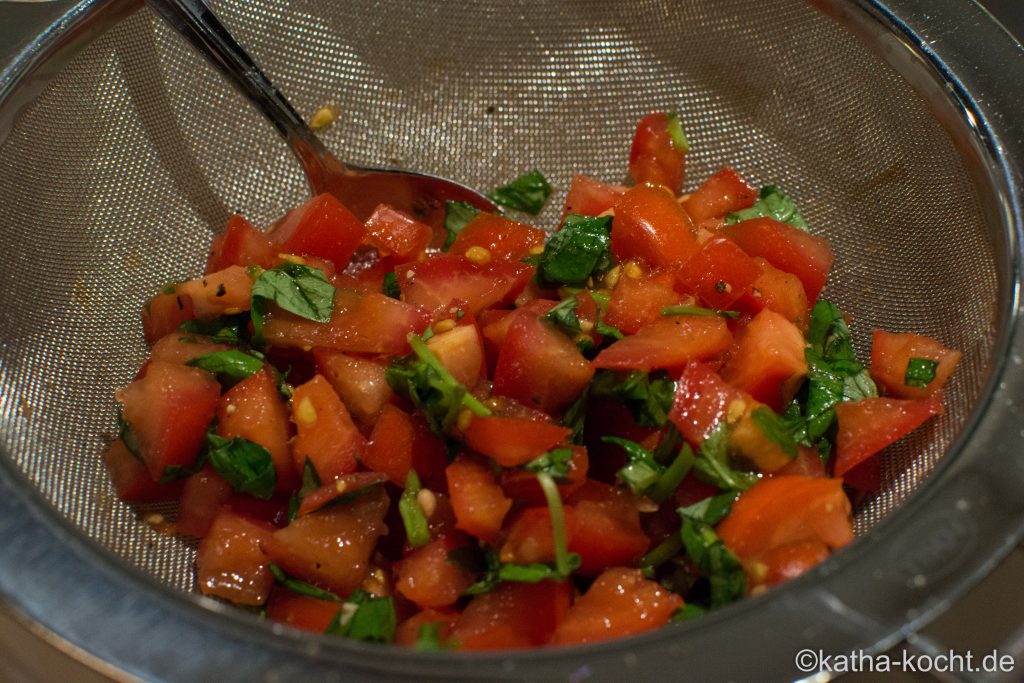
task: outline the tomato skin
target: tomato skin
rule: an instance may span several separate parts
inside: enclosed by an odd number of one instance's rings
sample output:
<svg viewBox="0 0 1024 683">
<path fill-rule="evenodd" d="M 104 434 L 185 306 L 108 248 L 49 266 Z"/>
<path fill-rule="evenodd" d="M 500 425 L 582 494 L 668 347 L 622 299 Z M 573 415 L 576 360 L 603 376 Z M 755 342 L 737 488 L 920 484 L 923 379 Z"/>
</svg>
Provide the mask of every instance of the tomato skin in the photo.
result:
<svg viewBox="0 0 1024 683">
<path fill-rule="evenodd" d="M 268 599 L 274 580 L 269 568 L 269 560 L 260 548 L 271 539 L 272 531 L 264 526 L 228 510 L 223 510 L 213 521 L 208 533 L 200 545 L 196 563 L 197 584 L 203 595 L 219 597 L 241 605 L 263 605 Z"/>
<path fill-rule="evenodd" d="M 494 260 L 517 261 L 529 255 L 532 248 L 544 244 L 546 233 L 542 230 L 501 216 L 481 211 L 459 232 L 449 250 L 450 254 L 464 256 L 467 250 L 473 247 L 485 248 Z"/>
<path fill-rule="evenodd" d="M 529 648 L 546 644 L 567 613 L 572 595 L 572 587 L 568 582 L 558 583 L 547 580 L 533 584 L 510 582 L 501 583 L 494 590 L 474 597 L 456 621 L 450 637 L 460 650 L 500 650 Z"/>
<path fill-rule="evenodd" d="M 873 456 L 887 446 L 914 430 L 932 416 L 943 412 L 940 400 L 905 400 L 880 397 L 840 403 L 836 408 L 838 427 L 836 439 L 834 472 L 837 478 Z"/>
<path fill-rule="evenodd" d="M 271 268 L 275 263 L 277 252 L 268 237 L 240 215 L 233 215 L 229 219 L 223 232 L 214 238 L 209 255 L 205 272 L 209 274 L 233 266 L 257 265 L 263 268 Z"/>
<path fill-rule="evenodd" d="M 746 399 L 745 393 L 728 384 L 709 366 L 703 363 L 689 363 L 681 374 L 676 384 L 676 392 L 672 409 L 668 417 L 676 426 L 685 439 L 693 445 L 699 445 L 726 417 L 733 402 Z"/>
<path fill-rule="evenodd" d="M 252 282 L 243 266 L 231 266 L 225 269 L 208 274 L 201 278 L 181 283 L 175 287 L 175 294 L 187 296 L 192 300 L 195 317 L 199 319 L 212 319 L 228 313 L 235 313 L 249 310 Z"/>
<path fill-rule="evenodd" d="M 676 196 L 681 192 L 685 169 L 685 152 L 676 148 L 669 133 L 669 115 L 665 112 L 657 112 L 644 116 L 639 122 L 632 143 L 629 160 L 629 174 L 637 184 L 650 183 L 667 186 Z"/>
<path fill-rule="evenodd" d="M 640 525 L 639 512 L 630 497 L 620 489 L 588 479 L 570 498 L 566 511 L 566 529 L 569 540 L 569 551 L 578 553 L 581 558 L 580 574 L 594 575 L 609 567 L 636 564 L 648 549 L 650 541 Z"/>
<path fill-rule="evenodd" d="M 699 252 L 677 271 L 678 281 L 683 290 L 693 293 L 710 308 L 721 310 L 728 310 L 734 302 L 748 292 L 758 276 L 759 270 L 751 258 L 731 240 L 722 236 L 713 236 L 703 244 Z"/>
<path fill-rule="evenodd" d="M 266 610 L 267 616 L 270 620 L 303 630 L 323 634 L 341 609 L 342 603 L 322 600 L 288 590 L 282 586 L 275 586 L 267 603 Z"/>
<path fill-rule="evenodd" d="M 680 303 L 680 296 L 675 292 L 670 283 L 663 282 L 661 278 L 653 276 L 633 278 L 623 274 L 616 284 L 611 296 L 604 321 L 626 334 L 635 334 L 643 326 L 663 319 L 662 308 Z"/>
<path fill-rule="evenodd" d="M 348 409 L 361 425 L 371 426 L 375 423 L 383 408 L 394 395 L 386 380 L 386 366 L 382 363 L 322 348 L 315 348 L 313 354 L 317 373 L 323 376 L 333 387 Z"/>
<path fill-rule="evenodd" d="M 844 546 L 853 539 L 850 502 L 842 489 L 842 479 L 822 479 L 798 476 L 775 476 L 760 481 L 739 496 L 730 513 L 716 528 L 716 532 L 727 547 L 743 560 L 759 559 L 769 551 L 787 544 L 815 539 L 834 549 Z"/>
<path fill-rule="evenodd" d="M 389 480 L 398 485 L 404 487 L 407 474 L 412 466 L 415 434 L 412 419 L 408 414 L 391 404 L 385 404 L 373 428 L 368 445 L 363 456 L 363 465 L 371 470 L 386 474 Z"/>
<path fill-rule="evenodd" d="M 765 573 L 763 580 L 757 583 L 768 586 L 775 585 L 797 577 L 827 559 L 829 555 L 829 547 L 819 540 L 806 540 L 780 546 L 769 551 L 759 559 Z"/>
<path fill-rule="evenodd" d="M 624 186 L 606 184 L 588 176 L 579 174 L 573 177 L 566 198 L 562 214 L 562 221 L 569 214 L 574 214 L 588 216 L 597 216 L 612 208 L 618 199 L 628 189 Z"/>
<path fill-rule="evenodd" d="M 359 471 L 339 477 L 304 495 L 296 512 L 296 517 L 310 514 L 335 501 L 340 497 L 347 496 L 364 489 L 369 489 L 386 481 L 386 477 L 383 473 Z"/>
<path fill-rule="evenodd" d="M 130 452 L 121 439 L 115 439 L 104 451 L 102 456 L 116 494 L 120 499 L 130 503 L 140 503 L 155 502 L 177 499 L 182 490 L 182 482 L 178 480 L 164 484 L 159 484 L 153 480 L 146 466 Z"/>
<path fill-rule="evenodd" d="M 220 386 L 211 374 L 196 368 L 158 361 L 149 363 L 144 376 L 117 392 L 117 398 L 123 404 L 122 413 L 138 443 L 140 456 L 154 481 L 159 481 L 168 466 L 190 467 L 195 460 L 205 439 L 207 427 L 214 416 L 220 393 Z"/>
<path fill-rule="evenodd" d="M 425 261 L 399 266 L 395 271 L 403 301 L 436 314 L 456 305 L 475 317 L 483 310 L 499 304 L 511 303 L 522 290 L 533 275 L 535 268 L 527 264 L 497 261 L 481 266 L 461 256 L 447 255 L 434 257 Z"/>
<path fill-rule="evenodd" d="M 551 639 L 552 645 L 569 645 L 599 642 L 654 630 L 668 623 L 673 613 L 684 605 L 682 598 L 652 581 L 643 578 L 640 569 L 618 568 L 609 568 L 599 576 L 586 593 L 573 604 Z"/>
<path fill-rule="evenodd" d="M 485 542 L 492 543 L 496 540 L 504 519 L 513 504 L 504 494 L 488 466 L 479 461 L 464 455 L 459 455 L 445 470 L 451 502 L 457 521 L 456 527 Z"/>
<path fill-rule="evenodd" d="M 297 518 L 287 526 L 274 532 L 262 547 L 268 557 L 290 575 L 326 588 L 344 598 L 349 596 L 365 579 L 378 538 L 387 531 L 383 520 L 389 504 L 387 495 L 378 487 L 360 496 L 350 503 L 331 505 L 309 514 Z M 345 539 L 346 543 L 338 543 L 339 538 Z"/>
<path fill-rule="evenodd" d="M 724 217 L 729 213 L 752 207 L 757 200 L 758 192 L 751 187 L 729 166 L 723 168 L 707 180 L 684 201 L 682 205 L 694 222 Z"/>
<path fill-rule="evenodd" d="M 378 249 L 382 257 L 393 256 L 400 261 L 412 260 L 426 249 L 434 235 L 431 227 L 402 212 L 384 204 L 379 204 L 366 221 L 366 243 Z"/>
<path fill-rule="evenodd" d="M 433 335 L 426 343 L 428 348 L 457 381 L 468 389 L 472 389 L 485 375 L 485 363 L 483 343 L 478 329 L 475 324 L 457 326 L 450 330 Z"/>
<path fill-rule="evenodd" d="M 356 249 L 363 239 L 366 226 L 331 194 L 324 193 L 310 199 L 303 204 L 288 212 L 274 227 L 268 236 L 279 252 L 321 258 L 332 263 L 337 270 L 344 270 Z"/>
<path fill-rule="evenodd" d="M 525 418 L 492 416 L 490 417 L 474 417 L 464 434 L 467 445 L 472 449 L 491 458 L 504 467 L 516 467 L 524 464 L 550 450 L 560 443 L 571 433 L 570 429 L 554 423 Z"/>
<path fill-rule="evenodd" d="M 340 476 L 354 472 L 357 467 L 357 455 L 365 451 L 366 441 L 353 423 L 345 406 L 326 380 L 320 375 L 316 375 L 313 379 L 295 388 L 291 401 L 291 414 L 297 428 L 297 434 L 293 443 L 292 452 L 293 463 L 296 473 L 302 473 L 307 459 L 313 464 L 321 482 L 326 483 Z"/>
<path fill-rule="evenodd" d="M 454 604 L 474 581 L 473 575 L 448 559 L 448 552 L 461 545 L 448 539 L 439 539 L 413 550 L 394 565 L 396 589 L 404 596 L 421 608 L 442 607 Z"/>
<path fill-rule="evenodd" d="M 794 396 L 808 372 L 808 367 L 804 354 L 806 342 L 800 330 L 783 316 L 768 309 L 764 309 L 739 331 L 729 359 L 721 369 L 720 374 L 723 380 L 748 393 L 756 400 L 765 403 L 777 412 L 781 412 Z"/>
<path fill-rule="evenodd" d="M 202 538 L 206 536 L 220 510 L 231 498 L 234 489 L 211 467 L 207 466 L 185 480 L 180 500 L 179 514 L 175 522 L 175 533 Z"/>
<path fill-rule="evenodd" d="M 824 285 L 834 260 L 833 253 L 827 241 L 798 228 L 769 218 L 757 218 L 722 227 L 722 232 L 733 240 L 751 257 L 762 257 L 779 270 L 796 275 L 800 279 L 809 302 L 816 301 Z"/>
<path fill-rule="evenodd" d="M 737 302 L 737 306 L 740 310 L 750 312 L 755 314 L 766 308 L 779 313 L 795 324 L 802 330 L 806 328 L 808 316 L 808 300 L 802 284 L 799 278 L 776 268 L 763 258 L 754 256 L 753 261 L 758 269 L 758 275 L 749 289 Z"/>
<path fill-rule="evenodd" d="M 593 367 L 620 370 L 641 370 L 647 372 L 656 369 L 669 369 L 680 368 L 690 361 L 711 359 L 729 348 L 732 337 L 724 320 L 716 316 L 697 316 L 686 315 L 666 317 L 643 327 L 636 334 L 615 342 L 600 352 L 593 362 Z"/>
<path fill-rule="evenodd" d="M 871 375 L 885 389 L 886 393 L 897 398 L 912 399 L 930 398 L 937 395 L 953 373 L 962 355 L 959 351 L 948 349 L 937 341 L 926 336 L 909 333 L 891 333 L 875 328 L 872 336 Z M 905 385 L 905 377 L 910 358 L 922 358 L 937 361 L 934 379 L 923 388 Z"/>
<path fill-rule="evenodd" d="M 678 266 L 684 264 L 700 250 L 690 217 L 669 194 L 662 189 L 649 185 L 637 185 L 625 193 L 614 206 L 615 213 L 611 236 L 611 250 L 619 261 L 641 260 L 653 267 Z"/>
<path fill-rule="evenodd" d="M 195 315 L 191 297 L 174 293 L 170 294 L 158 294 L 151 299 L 144 309 L 142 315 L 143 332 L 146 343 L 151 346 L 164 336 L 174 333 L 183 322 L 194 319 Z"/>
</svg>

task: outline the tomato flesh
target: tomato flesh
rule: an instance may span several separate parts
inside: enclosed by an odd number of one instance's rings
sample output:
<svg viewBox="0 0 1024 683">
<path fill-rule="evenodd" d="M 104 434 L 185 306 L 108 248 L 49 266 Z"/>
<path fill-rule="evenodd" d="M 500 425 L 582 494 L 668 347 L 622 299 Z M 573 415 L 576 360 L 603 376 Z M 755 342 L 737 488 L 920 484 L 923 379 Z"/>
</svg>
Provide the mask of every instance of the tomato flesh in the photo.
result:
<svg viewBox="0 0 1024 683">
<path fill-rule="evenodd" d="M 490 259 L 508 261 L 517 261 L 531 254 L 533 248 L 543 246 L 546 235 L 543 231 L 528 225 L 500 216 L 482 211 L 461 229 L 449 250 L 450 254 L 464 256 L 471 248 L 485 249 Z"/>
<path fill-rule="evenodd" d="M 942 412 L 941 404 L 931 400 L 903 400 L 880 397 L 841 403 L 836 406 L 838 425 L 835 453 L 835 476 L 841 476 L 894 442 L 914 430 L 932 416 Z"/>
<path fill-rule="evenodd" d="M 560 443 L 570 434 L 572 430 L 553 423 L 524 418 L 491 416 L 474 418 L 464 433 L 467 445 L 472 449 L 491 458 L 504 467 L 515 467 L 524 464 L 550 450 Z"/>
<path fill-rule="evenodd" d="M 271 539 L 272 531 L 266 527 L 233 512 L 224 510 L 214 519 L 208 533 L 200 545 L 197 560 L 197 585 L 204 595 L 219 597 L 241 605 L 262 605 L 267 601 L 274 579 L 270 571 L 268 558 L 261 549 Z"/>
<path fill-rule="evenodd" d="M 340 476 L 354 472 L 357 466 L 357 456 L 365 450 L 366 441 L 354 424 L 345 406 L 326 380 L 318 375 L 309 381 L 295 388 L 291 400 L 291 412 L 297 431 L 292 450 L 293 463 L 296 472 L 301 473 L 307 461 L 312 464 L 322 482 L 328 482 Z"/>
<path fill-rule="evenodd" d="M 636 334 L 615 342 L 601 352 L 593 362 L 593 367 L 617 370 L 641 370 L 647 372 L 652 370 L 680 368 L 690 361 L 699 361 L 711 359 L 729 348 L 732 337 L 724 320 L 716 316 L 698 316 L 685 315 L 667 317 L 641 328 Z"/>
<path fill-rule="evenodd" d="M 757 200 L 757 192 L 752 188 L 730 167 L 725 167 L 707 180 L 681 204 L 695 223 L 714 218 L 723 218 L 729 213 L 743 210 L 754 205 Z"/>
<path fill-rule="evenodd" d="M 365 225 L 331 194 L 325 193 L 316 196 L 289 212 L 269 233 L 269 238 L 280 252 L 324 259 L 332 264 L 339 271 L 346 267 L 365 234 Z"/>
<path fill-rule="evenodd" d="M 735 241 L 751 257 L 762 257 L 777 269 L 793 274 L 800 279 L 808 300 L 812 302 L 816 301 L 824 285 L 834 259 L 833 254 L 828 242 L 794 226 L 768 218 L 757 218 L 725 226 L 722 232 Z"/>
<path fill-rule="evenodd" d="M 681 266 L 698 253 L 700 248 L 689 216 L 670 195 L 663 190 L 650 185 L 637 185 L 625 193 L 614 206 L 615 214 L 611 237 L 611 251 L 621 261 L 640 260 L 653 267 L 670 266 Z"/>
<path fill-rule="evenodd" d="M 939 393 L 952 374 L 961 358 L 962 353 L 947 348 L 937 341 L 926 336 L 909 333 L 892 333 L 875 329 L 872 336 L 871 373 L 876 382 L 892 397 L 908 399 L 922 399 L 932 397 Z M 925 359 L 937 362 L 934 372 L 934 378 L 923 387 L 906 385 L 906 375 L 909 362 L 913 358 Z"/>
<path fill-rule="evenodd" d="M 563 220 L 569 214 L 589 216 L 598 216 L 611 209 L 627 188 L 623 186 L 606 184 L 585 175 L 575 175 L 572 179 L 564 205 L 562 215 Z"/>
<path fill-rule="evenodd" d="M 685 151 L 677 148 L 669 132 L 669 114 L 664 112 L 656 112 L 643 117 L 638 124 L 632 143 L 629 159 L 629 174 L 637 184 L 650 183 L 666 186 L 673 194 L 679 194 L 683 183 L 685 168 Z"/>
<path fill-rule="evenodd" d="M 366 242 L 377 248 L 383 257 L 393 256 L 402 261 L 412 260 L 426 249 L 432 239 L 433 233 L 431 227 L 402 212 L 381 203 L 366 221 Z"/>
</svg>

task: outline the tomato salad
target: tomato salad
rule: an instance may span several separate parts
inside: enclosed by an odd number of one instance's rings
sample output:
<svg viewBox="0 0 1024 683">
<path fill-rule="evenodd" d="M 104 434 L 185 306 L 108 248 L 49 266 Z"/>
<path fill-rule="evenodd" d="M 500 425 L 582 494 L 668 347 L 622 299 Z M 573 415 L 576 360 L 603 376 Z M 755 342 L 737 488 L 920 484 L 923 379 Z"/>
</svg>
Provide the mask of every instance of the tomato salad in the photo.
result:
<svg viewBox="0 0 1024 683">
<path fill-rule="evenodd" d="M 289 212 L 265 233 L 236 215 L 214 240 L 205 276 L 167 286 L 145 306 L 142 325 L 152 353 L 134 381 L 119 391 L 121 431 L 104 455 L 116 492 L 128 502 L 180 501 L 173 532 L 198 539 L 197 589 L 293 627 L 421 649 L 506 649 L 594 642 L 648 631 L 761 592 L 809 569 L 852 540 L 851 495 L 879 487 L 879 451 L 942 411 L 941 391 L 961 355 L 922 335 L 874 330 L 869 367 L 855 359 L 846 315 L 820 296 L 834 259 L 828 242 L 811 232 L 794 203 L 775 186 L 754 190 L 728 166 L 682 196 L 687 141 L 676 115 L 656 112 L 639 122 L 628 163 L 634 186 L 610 185 L 582 175 L 572 178 L 558 230 L 548 234 L 514 217 L 449 202 L 442 230 L 383 204 L 361 221 L 330 195 L 317 196 Z M 496 203 L 536 216 L 552 191 L 541 173 L 532 172 L 493 192 Z"/>
</svg>

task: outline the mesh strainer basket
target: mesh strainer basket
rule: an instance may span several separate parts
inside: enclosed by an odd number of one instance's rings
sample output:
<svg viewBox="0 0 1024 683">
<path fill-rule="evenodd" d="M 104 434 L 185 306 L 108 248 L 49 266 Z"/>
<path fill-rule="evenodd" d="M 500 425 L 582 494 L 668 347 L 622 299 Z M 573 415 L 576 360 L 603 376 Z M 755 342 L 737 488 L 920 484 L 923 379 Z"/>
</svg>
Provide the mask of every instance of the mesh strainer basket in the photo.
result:
<svg viewBox="0 0 1024 683">
<path fill-rule="evenodd" d="M 687 177 L 698 181 L 728 162 L 754 184 L 777 183 L 795 198 L 814 230 L 832 241 L 838 261 L 826 295 L 854 317 L 858 351 L 866 357 L 871 327 L 926 333 L 965 353 L 947 393 L 947 413 L 884 454 L 883 490 L 857 507 L 858 541 L 799 580 L 691 623 L 600 646 L 513 654 L 412 653 L 303 634 L 258 620 L 191 593 L 194 546 L 155 531 L 113 495 L 98 454 L 115 428 L 114 388 L 127 383 L 146 354 L 137 312 L 160 284 L 200 273 L 211 234 L 234 211 L 265 225 L 306 196 L 300 170 L 272 129 L 189 48 L 147 10 L 127 1 L 0 6 L 0 211 L 0 450 L 0 598 L 62 639 L 133 676 L 171 680 L 350 680 L 407 674 L 422 678 L 643 679 L 682 667 L 695 679 L 795 679 L 793 655 L 804 646 L 831 652 L 888 647 L 936 613 L 991 567 L 1019 538 L 1024 517 L 1024 339 L 1020 306 L 1020 162 L 1024 157 L 1024 53 L 976 4 L 951 0 L 722 0 L 510 2 L 219 0 L 213 7 L 302 113 L 333 103 L 343 112 L 324 140 L 353 163 L 419 169 L 487 188 L 536 166 L 563 192 L 573 172 L 620 181 L 632 125 L 649 110 L 678 109 L 692 143 Z M 557 200 L 538 223 L 554 224 Z"/>
</svg>

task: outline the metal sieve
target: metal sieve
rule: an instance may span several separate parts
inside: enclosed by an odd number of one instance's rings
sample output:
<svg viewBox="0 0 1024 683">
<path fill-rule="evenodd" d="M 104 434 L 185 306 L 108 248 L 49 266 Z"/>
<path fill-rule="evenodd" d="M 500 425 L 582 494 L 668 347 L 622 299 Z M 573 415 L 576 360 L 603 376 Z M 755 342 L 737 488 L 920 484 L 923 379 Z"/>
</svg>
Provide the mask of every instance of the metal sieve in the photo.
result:
<svg viewBox="0 0 1024 683">
<path fill-rule="evenodd" d="M 691 623 L 606 645 L 553 651 L 468 655 L 396 651 L 295 632 L 191 594 L 194 546 L 156 531 L 114 496 L 98 454 L 116 427 L 113 389 L 128 382 L 145 356 L 138 311 L 162 283 L 200 273 L 209 239 L 232 211 L 265 225 L 304 198 L 305 180 L 272 129 L 148 10 L 128 0 L 0 6 L 0 302 L 0 598 L 26 618 L 122 672 L 148 680 L 349 680 L 390 677 L 609 680 L 662 674 L 677 660 L 694 679 L 792 679 L 798 649 L 887 648 L 929 619 L 992 567 L 1020 539 L 1024 517 L 1024 327 L 1021 322 L 1021 161 L 1024 156 L 1024 51 L 975 4 L 961 0 L 677 0 L 443 3 L 434 1 L 220 0 L 213 7 L 305 116 L 330 103 L 342 113 L 323 138 L 355 163 L 421 169 L 486 189 L 537 167 L 563 192 L 575 171 L 621 182 L 632 125 L 649 110 L 678 109 L 690 137 L 689 186 L 729 163 L 753 184 L 778 183 L 795 199 L 814 231 L 830 239 L 838 259 L 826 296 L 852 315 L 858 351 L 866 358 L 872 327 L 928 334 L 965 355 L 948 389 L 946 413 L 884 454 L 883 490 L 856 505 L 857 542 L 799 580 Z M 556 199 L 538 221 L 551 228 L 561 207 Z"/>
</svg>

